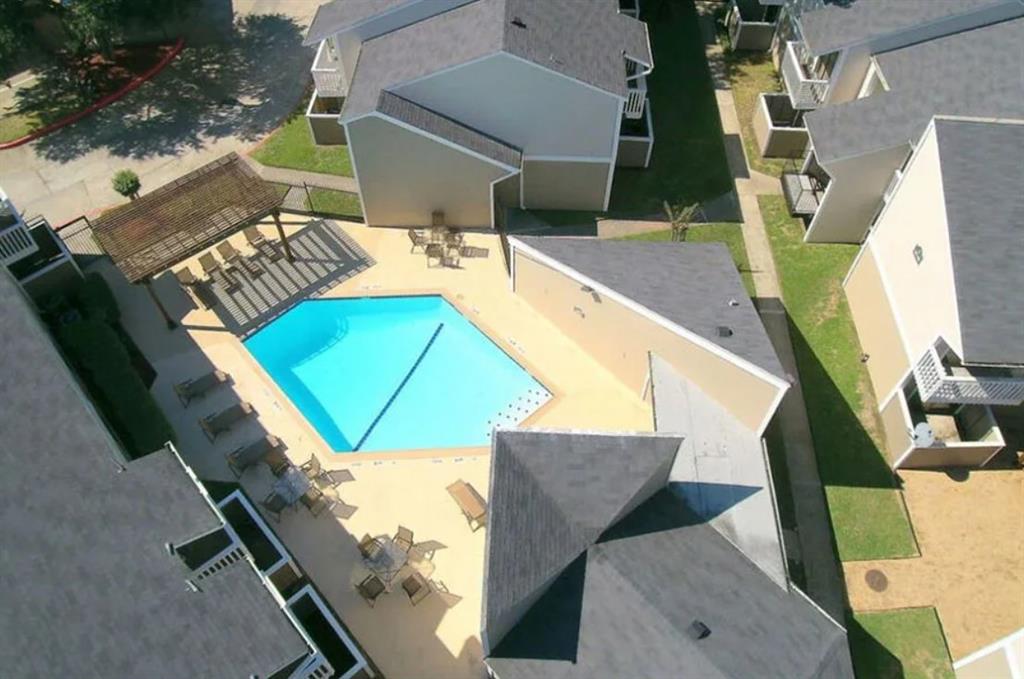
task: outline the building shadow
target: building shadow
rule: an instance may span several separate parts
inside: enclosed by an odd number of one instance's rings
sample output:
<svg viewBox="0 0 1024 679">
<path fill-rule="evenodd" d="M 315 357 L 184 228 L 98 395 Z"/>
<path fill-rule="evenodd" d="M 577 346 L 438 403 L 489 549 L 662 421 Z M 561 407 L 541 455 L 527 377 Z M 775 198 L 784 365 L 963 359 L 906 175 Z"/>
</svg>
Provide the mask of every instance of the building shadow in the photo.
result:
<svg viewBox="0 0 1024 679">
<path fill-rule="evenodd" d="M 848 612 L 846 618 L 847 636 L 854 664 L 855 673 L 857 677 L 870 677 L 874 679 L 902 679 L 905 675 L 902 662 L 858 622 L 854 616 Z"/>
<path fill-rule="evenodd" d="M 306 87 L 311 52 L 302 46 L 301 26 L 280 13 L 242 16 L 224 40 L 187 47 L 158 76 L 118 101 L 76 123 L 36 141 L 36 152 L 51 162 L 69 162 L 99 148 L 121 158 L 143 159 L 155 156 L 175 156 L 186 150 L 202 148 L 219 138 L 236 137 L 245 142 L 255 142 L 275 128 L 296 103 Z"/>
</svg>

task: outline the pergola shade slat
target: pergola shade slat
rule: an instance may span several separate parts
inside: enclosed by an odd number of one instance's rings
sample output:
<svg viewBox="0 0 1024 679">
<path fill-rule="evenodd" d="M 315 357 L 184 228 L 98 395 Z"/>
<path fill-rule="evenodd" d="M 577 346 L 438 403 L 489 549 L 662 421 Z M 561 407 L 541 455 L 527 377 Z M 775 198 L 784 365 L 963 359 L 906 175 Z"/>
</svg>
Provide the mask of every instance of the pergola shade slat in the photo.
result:
<svg viewBox="0 0 1024 679">
<path fill-rule="evenodd" d="M 143 281 L 213 245 L 246 225 L 276 211 L 281 200 L 271 185 L 260 179 L 244 160 L 232 152 L 125 205 L 108 212 L 93 223 L 93 231 L 100 244 L 131 283 Z"/>
</svg>

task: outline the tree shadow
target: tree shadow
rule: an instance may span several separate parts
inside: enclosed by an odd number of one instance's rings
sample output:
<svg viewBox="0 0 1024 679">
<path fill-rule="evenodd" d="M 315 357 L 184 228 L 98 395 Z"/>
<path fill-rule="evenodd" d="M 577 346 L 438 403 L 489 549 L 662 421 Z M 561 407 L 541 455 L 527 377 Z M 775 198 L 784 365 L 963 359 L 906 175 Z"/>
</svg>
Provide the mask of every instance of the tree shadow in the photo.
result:
<svg viewBox="0 0 1024 679">
<path fill-rule="evenodd" d="M 236 22 L 233 32 L 221 43 L 186 48 L 160 75 L 117 102 L 77 123 L 36 142 L 36 152 L 49 161 L 66 163 L 101 147 L 116 157 L 140 159 L 156 156 L 175 156 L 186 150 L 199 149 L 220 138 L 235 137 L 245 142 L 254 142 L 270 132 L 293 107 L 306 86 L 309 51 L 301 45 L 301 28 L 291 18 L 278 14 L 249 15 Z"/>
</svg>

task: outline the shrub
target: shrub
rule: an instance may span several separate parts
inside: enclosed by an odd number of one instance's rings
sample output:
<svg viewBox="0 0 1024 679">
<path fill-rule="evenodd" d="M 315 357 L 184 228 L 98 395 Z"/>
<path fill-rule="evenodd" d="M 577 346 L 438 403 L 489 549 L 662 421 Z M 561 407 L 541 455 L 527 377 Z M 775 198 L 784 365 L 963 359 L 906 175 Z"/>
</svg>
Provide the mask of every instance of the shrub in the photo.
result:
<svg viewBox="0 0 1024 679">
<path fill-rule="evenodd" d="M 73 303 L 87 319 L 104 321 L 112 325 L 117 323 L 120 318 L 120 312 L 113 294 L 107 283 L 100 274 L 94 272 L 85 275 L 84 279 L 73 294 Z"/>
<path fill-rule="evenodd" d="M 112 185 L 115 191 L 124 196 L 133 199 L 138 198 L 138 193 L 141 187 L 141 183 L 136 173 L 127 169 L 117 171 L 112 180 Z"/>
<path fill-rule="evenodd" d="M 128 353 L 115 330 L 101 320 L 87 319 L 82 321 L 62 326 L 58 329 L 57 336 L 61 346 L 79 374 L 94 401 L 132 458 L 140 457 L 156 450 L 174 438 L 173 430 L 159 407 L 132 366 Z"/>
</svg>

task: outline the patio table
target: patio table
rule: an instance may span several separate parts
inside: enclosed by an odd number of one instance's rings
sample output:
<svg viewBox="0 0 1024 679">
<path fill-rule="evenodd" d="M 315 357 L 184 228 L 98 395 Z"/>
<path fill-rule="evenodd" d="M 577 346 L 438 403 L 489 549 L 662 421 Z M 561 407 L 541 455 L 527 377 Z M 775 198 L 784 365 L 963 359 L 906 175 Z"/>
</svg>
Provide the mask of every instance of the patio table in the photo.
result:
<svg viewBox="0 0 1024 679">
<path fill-rule="evenodd" d="M 293 466 L 287 469 L 273 484 L 273 489 L 275 493 L 287 501 L 290 506 L 297 503 L 300 499 L 310 488 L 310 482 L 308 478 L 301 470 Z"/>
<path fill-rule="evenodd" d="M 390 537 L 380 537 L 376 539 L 381 548 L 372 559 L 363 559 L 369 569 L 381 577 L 384 582 L 389 584 L 406 563 L 409 555 Z"/>
</svg>

